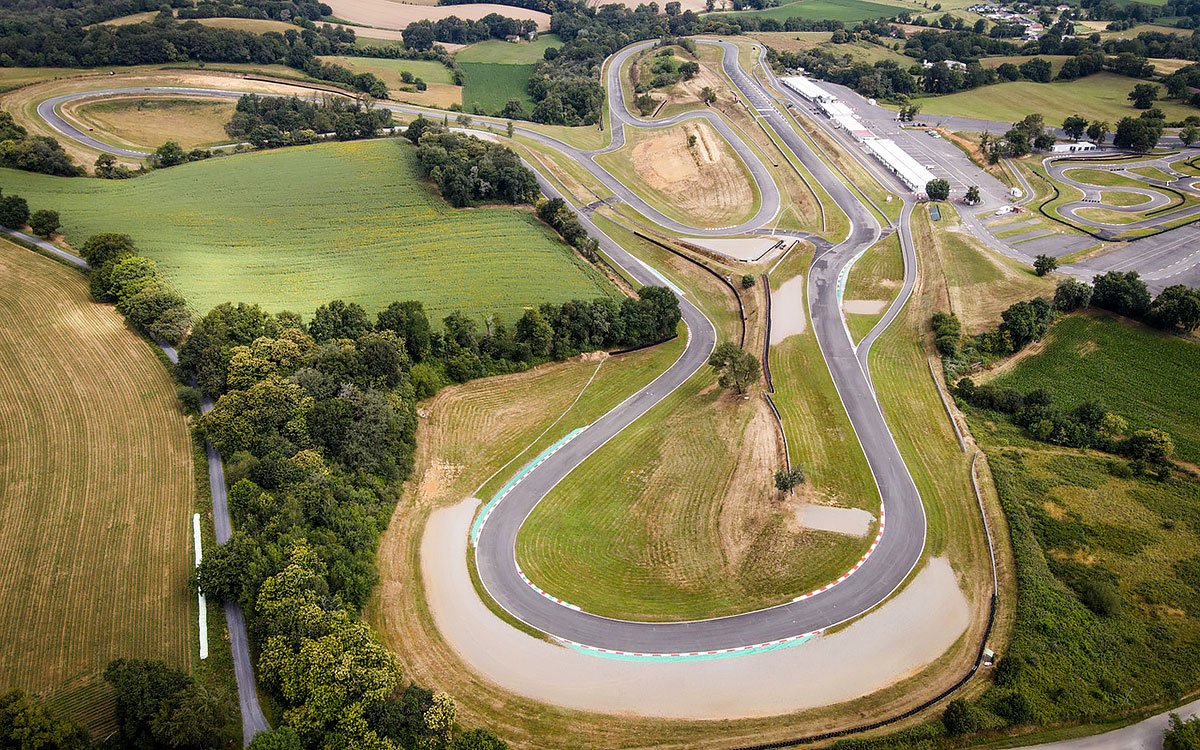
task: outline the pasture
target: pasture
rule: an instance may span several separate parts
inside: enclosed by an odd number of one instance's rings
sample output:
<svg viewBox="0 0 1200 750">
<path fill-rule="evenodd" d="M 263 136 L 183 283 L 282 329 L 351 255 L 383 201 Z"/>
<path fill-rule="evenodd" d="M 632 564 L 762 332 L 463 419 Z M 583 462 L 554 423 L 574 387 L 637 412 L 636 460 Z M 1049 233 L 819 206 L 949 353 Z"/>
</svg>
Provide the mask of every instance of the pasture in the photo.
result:
<svg viewBox="0 0 1200 750">
<path fill-rule="evenodd" d="M 856 62 L 865 62 L 871 64 L 881 61 L 892 61 L 903 66 L 911 65 L 912 59 L 883 45 L 860 40 L 851 43 L 835 44 L 831 41 L 832 32 L 821 32 L 752 32 L 746 35 L 778 50 L 788 52 L 817 49 L 827 52 L 837 57 L 849 56 Z"/>
<path fill-rule="evenodd" d="M 452 72 L 437 61 L 378 58 L 347 56 L 321 56 L 320 60 L 345 67 L 356 73 L 373 73 L 385 82 L 390 89 L 411 85 L 401 82 L 400 74 L 405 71 L 412 73 L 416 77 L 421 78 L 429 84 L 453 84 Z"/>
<path fill-rule="evenodd" d="M 0 188 L 23 195 L 34 208 L 53 207 L 61 212 L 68 240 L 77 243 L 94 233 L 112 231 L 130 234 L 146 256 L 151 257 L 198 312 L 230 299 L 258 303 L 270 310 L 291 309 L 305 314 L 334 297 L 357 302 L 373 312 L 398 299 L 420 299 L 435 320 L 453 311 L 517 317 L 526 305 L 613 294 L 612 286 L 526 210 L 510 207 L 452 208 L 420 180 L 414 149 L 404 141 L 379 140 L 324 144 L 196 162 L 125 181 L 58 178 L 0 169 Z"/>
<path fill-rule="evenodd" d="M 1200 372 L 1200 345 L 1193 342 L 1109 315 L 1070 315 L 1052 327 L 1039 354 L 1021 360 L 995 382 L 1023 390 L 1044 387 L 1054 393 L 1060 406 L 1069 409 L 1088 399 L 1099 399 L 1110 409 L 1128 419 L 1131 429 L 1162 428 L 1173 436 L 1180 459 L 1200 463 L 1200 395 L 1186 374 Z"/>
<path fill-rule="evenodd" d="M 465 78 L 462 94 L 463 110 L 469 112 L 473 112 L 477 104 L 485 114 L 491 114 L 501 109 L 512 99 L 518 99 L 527 110 L 532 108 L 533 102 L 528 93 L 528 84 L 536 66 L 532 64 L 519 65 L 509 64 L 459 62 Z"/>
<path fill-rule="evenodd" d="M 734 18 L 742 16 L 776 20 L 782 22 L 789 18 L 796 17 L 812 20 L 835 20 L 850 23 L 873 18 L 891 17 L 903 10 L 914 10 L 909 6 L 883 4 L 866 0 L 801 0 L 760 11 L 753 11 L 731 14 Z"/>
<path fill-rule="evenodd" d="M 0 240 L 0 314 L 6 323 L 0 327 L 0 637 L 7 646 L 0 652 L 0 684 L 49 698 L 56 707 L 103 735 L 114 726 L 112 693 L 101 680 L 106 663 L 119 656 L 158 658 L 190 670 L 195 646 L 195 598 L 186 587 L 193 560 L 191 529 L 194 489 L 191 439 L 170 378 L 143 339 L 130 331 L 114 307 L 92 302 L 84 275 L 25 249 Z"/>
<path fill-rule="evenodd" d="M 551 47 L 559 47 L 562 43 L 557 35 L 545 33 L 539 35 L 534 41 L 514 43 L 495 39 L 479 42 L 468 46 L 456 53 L 455 58 L 458 63 L 484 63 L 518 65 L 534 64 L 542 61 L 545 50 Z"/>
<path fill-rule="evenodd" d="M 1139 115 L 1141 111 L 1133 108 L 1126 97 L 1137 81 L 1110 73 L 1099 73 L 1069 82 L 1038 83 L 1027 81 L 1005 82 L 939 97 L 919 98 L 922 116 L 957 116 L 1012 123 L 1031 113 L 1042 113 L 1047 123 L 1061 123 L 1064 118 L 1076 114 L 1092 119 L 1102 119 L 1114 124 L 1123 117 Z M 1162 109 L 1168 120 L 1181 120 L 1195 112 L 1194 108 L 1171 101 L 1157 101 L 1154 105 Z"/>
</svg>

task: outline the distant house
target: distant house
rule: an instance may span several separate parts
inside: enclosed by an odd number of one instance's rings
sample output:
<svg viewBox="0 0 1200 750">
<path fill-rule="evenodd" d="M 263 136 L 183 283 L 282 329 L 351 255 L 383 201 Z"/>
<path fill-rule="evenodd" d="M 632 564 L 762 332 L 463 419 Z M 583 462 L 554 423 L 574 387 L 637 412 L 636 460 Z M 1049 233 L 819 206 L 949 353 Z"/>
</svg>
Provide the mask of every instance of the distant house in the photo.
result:
<svg viewBox="0 0 1200 750">
<path fill-rule="evenodd" d="M 1080 142 L 1062 143 L 1056 143 L 1051 149 L 1051 153 L 1058 154 L 1063 154 L 1087 152 L 1099 150 L 1096 145 L 1087 141 L 1078 141 Z"/>
<path fill-rule="evenodd" d="M 967 66 L 962 62 L 948 59 L 943 61 L 948 68 L 965 71 Z M 923 59 L 921 62 L 923 68 L 928 69 L 934 67 L 937 63 Z"/>
</svg>

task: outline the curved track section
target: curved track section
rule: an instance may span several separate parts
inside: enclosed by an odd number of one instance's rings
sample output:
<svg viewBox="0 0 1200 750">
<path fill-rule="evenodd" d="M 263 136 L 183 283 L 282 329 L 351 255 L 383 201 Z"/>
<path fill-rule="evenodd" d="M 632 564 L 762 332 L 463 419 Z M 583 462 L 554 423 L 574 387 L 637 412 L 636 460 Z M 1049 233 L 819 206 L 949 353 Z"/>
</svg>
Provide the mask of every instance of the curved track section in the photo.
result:
<svg viewBox="0 0 1200 750">
<path fill-rule="evenodd" d="M 926 534 L 922 502 L 879 408 L 865 366 L 870 340 L 855 349 L 842 319 L 838 278 L 846 267 L 879 237 L 879 226 L 871 214 L 793 128 L 775 96 L 739 67 L 737 46 L 727 42 L 705 41 L 723 48 L 722 70 L 765 126 L 771 128 L 822 185 L 850 219 L 850 234 L 838 244 L 827 246 L 813 262 L 808 280 L 809 314 L 822 352 L 882 497 L 880 535 L 870 553 L 855 568 L 831 584 L 782 605 L 727 617 L 690 622 L 646 623 L 603 618 L 560 603 L 534 587 L 516 566 L 515 547 L 518 530 L 533 507 L 578 465 L 685 382 L 704 364 L 717 339 L 713 324 L 681 294 L 680 307 L 689 331 L 684 353 L 666 372 L 568 441 L 527 473 L 491 511 L 477 538 L 476 561 L 480 579 L 490 595 L 513 616 L 554 637 L 584 647 L 650 655 L 737 651 L 758 645 L 791 641 L 863 614 L 878 605 L 901 585 L 921 557 Z M 667 229 L 700 236 L 740 234 L 765 227 L 780 209 L 780 193 L 765 166 L 735 132 L 715 113 L 699 110 L 661 121 L 644 121 L 630 114 L 620 88 L 619 72 L 624 61 L 649 45 L 644 43 L 621 50 L 609 63 L 606 74 L 614 141 L 600 152 L 585 151 L 521 126 L 516 131 L 573 158 L 622 200 Z M 625 143 L 623 128 L 659 129 L 693 118 L 704 118 L 728 141 L 758 182 L 763 204 L 753 219 L 737 226 L 721 228 L 687 227 L 655 210 L 592 159 L 595 154 L 615 150 Z M 69 99 L 127 93 L 159 92 L 203 96 L 238 97 L 245 92 L 181 88 L 131 88 L 55 97 L 40 104 L 37 112 L 58 131 L 92 148 L 135 159 L 147 154 L 101 142 L 58 114 L 58 107 Z M 640 284 L 663 285 L 662 275 L 629 254 L 581 213 L 579 219 L 610 255 Z M 912 285 L 908 277 L 905 292 L 885 317 L 884 325 L 898 314 Z M 389 104 L 387 108 L 407 114 L 429 114 L 420 107 Z M 552 196 L 560 193 L 548 180 L 538 176 L 543 191 Z M 915 266 L 907 263 L 912 243 L 906 243 L 906 278 Z"/>
</svg>

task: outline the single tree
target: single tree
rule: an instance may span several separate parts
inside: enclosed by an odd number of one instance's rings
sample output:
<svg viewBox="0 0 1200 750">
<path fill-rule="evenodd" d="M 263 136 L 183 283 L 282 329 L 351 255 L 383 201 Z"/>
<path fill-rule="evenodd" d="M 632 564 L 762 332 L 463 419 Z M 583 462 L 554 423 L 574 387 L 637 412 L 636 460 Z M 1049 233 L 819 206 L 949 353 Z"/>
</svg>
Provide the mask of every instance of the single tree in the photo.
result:
<svg viewBox="0 0 1200 750">
<path fill-rule="evenodd" d="M 981 202 L 981 196 L 978 186 L 970 186 L 967 190 L 963 200 L 970 205 L 975 205 Z"/>
<path fill-rule="evenodd" d="M 1070 138 L 1077 141 L 1083 136 L 1087 129 L 1089 124 L 1087 119 L 1079 115 L 1073 115 L 1064 119 L 1063 124 L 1063 129 L 1066 135 Z"/>
<path fill-rule="evenodd" d="M 0 198 L 0 225 L 12 229 L 20 229 L 28 222 L 30 215 L 28 205 L 25 199 L 15 195 L 9 195 Z"/>
<path fill-rule="evenodd" d="M 732 342 L 727 341 L 717 345 L 707 363 L 714 368 L 718 377 L 718 383 L 722 388 L 733 389 L 740 394 L 745 393 L 749 386 L 759 378 L 761 369 L 758 359 Z"/>
<path fill-rule="evenodd" d="M 701 91 L 701 99 L 706 104 L 710 104 L 715 102 L 717 98 L 715 91 L 710 86 L 704 86 Z"/>
<path fill-rule="evenodd" d="M 741 278 L 741 285 L 743 289 L 747 289 L 753 286 L 756 281 L 755 277 L 751 274 L 744 274 Z"/>
<path fill-rule="evenodd" d="M 1058 258 L 1045 254 L 1041 254 L 1037 256 L 1033 265 L 1035 271 L 1038 276 L 1044 276 L 1052 272 L 1058 268 L 1059 264 Z"/>
<path fill-rule="evenodd" d="M 181 164 L 187 160 L 187 154 L 177 142 L 172 141 L 168 141 L 156 149 L 152 157 L 154 164 L 159 167 L 169 167 Z"/>
<path fill-rule="evenodd" d="M 1090 285 L 1073 279 L 1066 279 L 1059 282 L 1055 292 L 1053 307 L 1060 312 L 1069 313 L 1087 306 L 1091 301 L 1092 291 Z"/>
<path fill-rule="evenodd" d="M 1159 88 L 1156 84 L 1146 83 L 1139 83 L 1131 90 L 1127 97 L 1136 109 L 1149 109 L 1154 101 L 1158 98 Z"/>
<path fill-rule="evenodd" d="M 938 178 L 928 182 L 926 186 L 926 194 L 930 200 L 939 201 L 943 201 L 948 199 L 950 191 L 950 186 L 947 180 Z"/>
<path fill-rule="evenodd" d="M 34 233 L 40 236 L 49 237 L 61 226 L 60 218 L 57 211 L 42 209 L 33 213 L 29 219 L 29 224 Z"/>
<path fill-rule="evenodd" d="M 1179 132 L 1178 137 L 1184 146 L 1190 146 L 1200 138 L 1200 129 L 1194 124 L 1187 124 Z"/>
<path fill-rule="evenodd" d="M 802 466 L 796 465 L 789 469 L 787 468 L 781 468 L 776 471 L 774 475 L 774 483 L 777 490 L 787 493 L 792 491 L 796 487 L 806 481 L 806 476 Z"/>
<path fill-rule="evenodd" d="M 1108 122 L 1100 120 L 1095 120 L 1087 127 L 1087 134 L 1089 138 L 1098 145 L 1103 145 L 1110 130 L 1110 126 Z"/>
</svg>

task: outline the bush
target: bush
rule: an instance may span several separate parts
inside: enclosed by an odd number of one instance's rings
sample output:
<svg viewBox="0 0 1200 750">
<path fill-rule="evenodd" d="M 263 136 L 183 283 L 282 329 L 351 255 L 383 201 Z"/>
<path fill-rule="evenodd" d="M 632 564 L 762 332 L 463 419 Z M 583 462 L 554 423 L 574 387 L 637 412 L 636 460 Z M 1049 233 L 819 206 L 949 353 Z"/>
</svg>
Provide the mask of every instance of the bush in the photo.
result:
<svg viewBox="0 0 1200 750">
<path fill-rule="evenodd" d="M 979 728 L 980 723 L 978 715 L 972 706 L 963 699 L 959 698 L 951 701 L 943 713 L 942 720 L 949 734 L 957 736 L 971 733 Z"/>
<path fill-rule="evenodd" d="M 44 237 L 49 237 L 60 228 L 61 224 L 60 218 L 57 211 L 42 209 L 33 213 L 29 220 L 29 224 L 33 232 L 38 235 Z"/>
<path fill-rule="evenodd" d="M 1081 602 L 1090 610 L 1100 616 L 1107 617 L 1115 615 L 1120 610 L 1121 598 L 1119 592 L 1110 582 L 1102 580 L 1091 580 L 1083 584 L 1079 594 Z"/>
<path fill-rule="evenodd" d="M 1068 313 L 1088 306 L 1092 297 L 1092 289 L 1090 285 L 1073 279 L 1065 279 L 1057 285 L 1054 298 L 1054 309 L 1064 313 Z"/>
<path fill-rule="evenodd" d="M 752 274 L 744 274 L 741 278 L 741 288 L 746 289 L 750 288 L 755 285 L 756 279 Z"/>
<path fill-rule="evenodd" d="M 1000 697 L 995 706 L 995 712 L 1011 725 L 1029 724 L 1033 719 L 1033 710 L 1029 699 L 1020 690 L 1011 690 Z"/>
<path fill-rule="evenodd" d="M 30 213 L 27 202 L 19 196 L 11 195 L 0 198 L 0 225 L 12 229 L 20 229 L 29 221 Z"/>
</svg>

